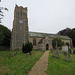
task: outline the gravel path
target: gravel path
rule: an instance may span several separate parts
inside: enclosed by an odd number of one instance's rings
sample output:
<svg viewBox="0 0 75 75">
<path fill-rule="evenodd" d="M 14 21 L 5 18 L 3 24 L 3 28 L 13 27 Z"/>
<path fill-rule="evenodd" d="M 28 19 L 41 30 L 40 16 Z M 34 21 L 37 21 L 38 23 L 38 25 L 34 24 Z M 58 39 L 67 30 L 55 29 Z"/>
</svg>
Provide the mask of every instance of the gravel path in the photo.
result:
<svg viewBox="0 0 75 75">
<path fill-rule="evenodd" d="M 28 75 L 46 75 L 47 65 L 48 67 L 48 61 L 49 51 L 46 51 L 42 56 L 36 63 L 32 68 Z"/>
</svg>

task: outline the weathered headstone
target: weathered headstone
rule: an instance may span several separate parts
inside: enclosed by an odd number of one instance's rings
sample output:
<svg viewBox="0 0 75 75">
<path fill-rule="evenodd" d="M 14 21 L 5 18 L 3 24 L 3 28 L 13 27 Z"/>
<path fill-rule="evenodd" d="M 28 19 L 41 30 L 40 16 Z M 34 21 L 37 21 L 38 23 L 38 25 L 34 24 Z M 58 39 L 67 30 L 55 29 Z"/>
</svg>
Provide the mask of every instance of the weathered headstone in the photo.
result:
<svg viewBox="0 0 75 75">
<path fill-rule="evenodd" d="M 67 53 L 65 57 L 66 62 L 67 61 L 70 61 L 70 53 Z"/>
<path fill-rule="evenodd" d="M 75 50 L 73 50 L 73 54 L 75 54 Z"/>
<path fill-rule="evenodd" d="M 68 46 L 62 46 L 62 51 L 68 52 Z"/>
<path fill-rule="evenodd" d="M 71 55 L 72 50 L 70 49 L 68 51 Z"/>
<path fill-rule="evenodd" d="M 53 49 L 53 55 L 55 58 L 55 51 Z"/>
<path fill-rule="evenodd" d="M 62 50 L 65 56 L 65 60 L 68 61 L 70 61 L 70 50 L 68 50 L 68 46 L 62 46 Z"/>
<path fill-rule="evenodd" d="M 58 50 L 56 53 L 56 57 L 59 58 L 60 58 Z"/>
</svg>

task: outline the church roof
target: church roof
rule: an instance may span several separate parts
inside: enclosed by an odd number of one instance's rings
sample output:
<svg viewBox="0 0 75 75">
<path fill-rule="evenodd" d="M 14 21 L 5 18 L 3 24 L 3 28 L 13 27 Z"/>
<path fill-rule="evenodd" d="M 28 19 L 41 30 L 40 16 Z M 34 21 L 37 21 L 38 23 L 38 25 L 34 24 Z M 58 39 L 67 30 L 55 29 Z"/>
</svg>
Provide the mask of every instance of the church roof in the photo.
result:
<svg viewBox="0 0 75 75">
<path fill-rule="evenodd" d="M 56 38 L 57 37 L 63 39 L 72 39 L 67 36 L 63 36 L 56 34 L 43 33 L 37 32 L 29 32 L 31 38 L 32 37 L 43 37 Z"/>
</svg>

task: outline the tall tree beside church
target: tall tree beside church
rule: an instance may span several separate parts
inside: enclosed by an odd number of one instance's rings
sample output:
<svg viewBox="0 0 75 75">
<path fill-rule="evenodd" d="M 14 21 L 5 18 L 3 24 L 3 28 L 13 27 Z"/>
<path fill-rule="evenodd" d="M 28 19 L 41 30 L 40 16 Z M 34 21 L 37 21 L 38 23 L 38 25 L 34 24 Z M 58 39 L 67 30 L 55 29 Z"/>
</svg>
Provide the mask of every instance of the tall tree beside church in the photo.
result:
<svg viewBox="0 0 75 75">
<path fill-rule="evenodd" d="M 10 42 L 11 32 L 8 28 L 2 25 L 0 25 L 0 46 L 5 46 L 9 47 L 10 46 Z"/>
<path fill-rule="evenodd" d="M 75 46 L 75 28 L 71 29 L 69 28 L 65 28 L 67 29 L 64 29 L 58 32 L 59 35 L 62 35 L 70 37 L 72 40 L 74 48 Z"/>
<path fill-rule="evenodd" d="M 75 28 L 73 28 L 71 32 L 71 36 L 73 43 L 74 48 L 75 46 Z"/>
<path fill-rule="evenodd" d="M 65 28 L 67 29 L 64 29 L 58 32 L 59 35 L 69 36 L 70 38 L 71 34 L 71 31 L 73 31 L 69 28 Z"/>
</svg>

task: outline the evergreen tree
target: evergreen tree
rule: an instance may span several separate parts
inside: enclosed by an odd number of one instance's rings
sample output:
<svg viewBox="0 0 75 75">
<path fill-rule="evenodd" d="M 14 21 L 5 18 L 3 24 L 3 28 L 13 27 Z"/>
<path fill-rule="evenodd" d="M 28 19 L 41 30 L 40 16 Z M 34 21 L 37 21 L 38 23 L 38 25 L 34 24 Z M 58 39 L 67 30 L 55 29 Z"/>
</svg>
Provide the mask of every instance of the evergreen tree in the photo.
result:
<svg viewBox="0 0 75 75">
<path fill-rule="evenodd" d="M 2 46 L 6 46 L 10 47 L 10 44 L 11 32 L 8 28 L 2 25 L 0 25 L 0 45 Z"/>
<path fill-rule="evenodd" d="M 29 51 L 30 55 L 33 47 L 32 43 L 29 43 L 28 41 L 28 43 L 24 45 L 23 43 L 22 49 L 23 53 L 28 53 Z"/>
</svg>

